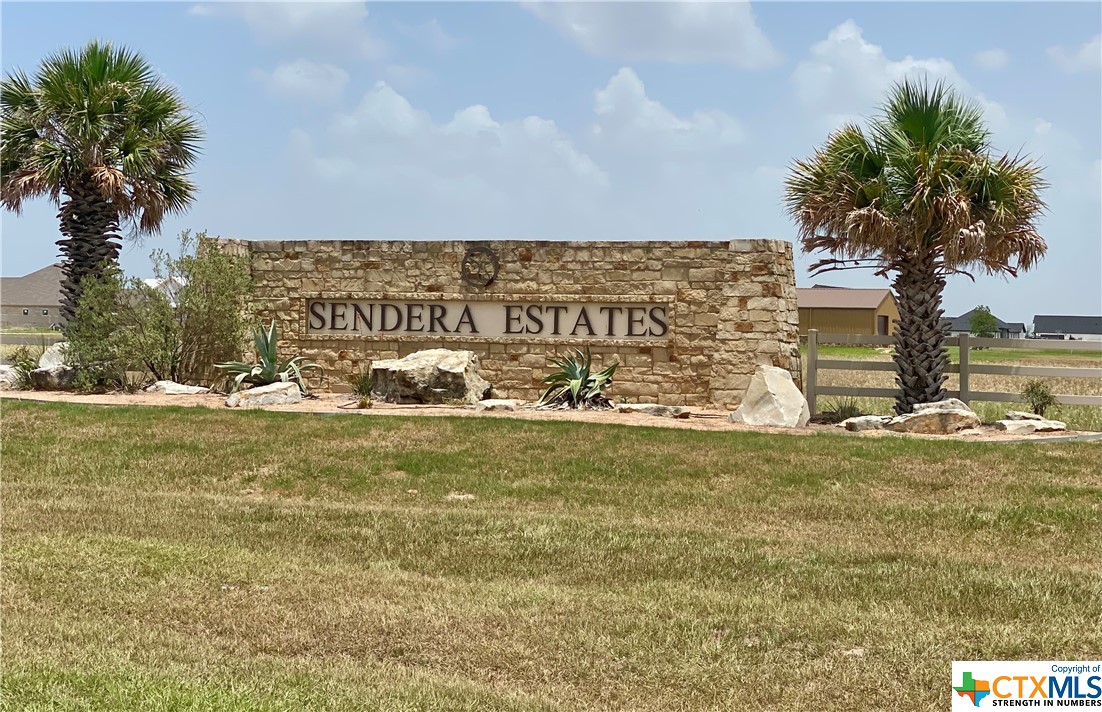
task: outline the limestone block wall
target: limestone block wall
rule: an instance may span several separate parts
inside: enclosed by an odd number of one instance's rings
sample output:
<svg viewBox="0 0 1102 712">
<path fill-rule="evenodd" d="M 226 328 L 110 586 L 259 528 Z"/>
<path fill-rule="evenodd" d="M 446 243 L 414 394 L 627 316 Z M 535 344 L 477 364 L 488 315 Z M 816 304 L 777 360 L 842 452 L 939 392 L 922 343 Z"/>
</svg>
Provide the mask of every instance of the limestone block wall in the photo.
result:
<svg viewBox="0 0 1102 712">
<path fill-rule="evenodd" d="M 621 364 L 609 394 L 614 401 L 651 402 L 674 405 L 737 407 L 758 363 L 786 368 L 800 382 L 798 323 L 792 244 L 781 240 L 756 239 L 724 241 L 631 242 L 431 241 L 264 241 L 222 240 L 223 248 L 249 257 L 261 318 L 279 321 L 282 351 L 288 356 L 300 353 L 325 367 L 330 390 L 347 390 L 346 377 L 368 367 L 372 360 L 399 357 L 426 348 L 468 349 L 479 355 L 482 373 L 499 396 L 534 401 L 542 391 L 540 380 L 549 372 L 547 357 L 590 345 L 597 367 L 615 361 Z M 668 329 L 645 338 L 551 338 L 547 335 L 477 336 L 469 334 L 390 333 L 378 334 L 317 332 L 308 308 L 316 300 L 471 303 L 486 310 L 485 302 L 507 304 L 616 304 L 651 305 L 665 313 Z M 460 278 L 464 254 L 475 244 L 491 248 L 501 263 L 496 279 L 486 287 L 471 287 Z"/>
</svg>

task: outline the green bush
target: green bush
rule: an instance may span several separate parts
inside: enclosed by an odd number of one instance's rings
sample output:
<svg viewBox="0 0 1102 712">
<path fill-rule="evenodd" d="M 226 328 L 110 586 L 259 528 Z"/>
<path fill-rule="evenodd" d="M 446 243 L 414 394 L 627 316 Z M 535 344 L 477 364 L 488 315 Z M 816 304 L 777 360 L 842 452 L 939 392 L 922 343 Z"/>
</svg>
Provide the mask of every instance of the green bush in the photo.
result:
<svg viewBox="0 0 1102 712">
<path fill-rule="evenodd" d="M 546 377 L 541 381 L 549 386 L 536 404 L 541 407 L 554 407 L 580 409 L 606 409 L 611 407 L 611 402 L 602 394 L 612 383 L 612 379 L 618 364 L 613 364 L 596 373 L 592 373 L 592 357 L 588 346 L 584 352 L 576 349 L 574 354 L 561 359 L 549 359 L 559 369 Z"/>
<path fill-rule="evenodd" d="M 153 251 L 154 274 L 174 299 L 174 326 L 170 363 L 171 380 L 183 383 L 215 379 L 213 364 L 240 357 L 249 335 L 251 318 L 248 312 L 253 287 L 247 259 L 228 254 L 203 232 L 194 235 L 188 230 L 180 235 L 180 254 L 175 258 L 163 251 Z"/>
<path fill-rule="evenodd" d="M 79 391 L 122 386 L 128 382 L 126 372 L 136 367 L 142 358 L 131 351 L 130 343 L 133 338 L 134 325 L 125 307 L 128 300 L 127 280 L 117 266 L 107 266 L 98 277 L 87 277 L 81 282 L 82 292 L 74 317 L 66 326 L 67 359 L 76 369 L 74 385 Z M 132 280 L 134 288 L 147 286 L 139 280 Z"/>
<path fill-rule="evenodd" d="M 225 254 L 205 233 L 184 232 L 180 235 L 180 253 L 176 258 L 161 250 L 152 254 L 155 274 L 160 287 L 154 287 L 137 278 L 128 278 L 115 266 L 106 267 L 100 278 L 86 279 L 74 319 L 67 327 L 69 361 L 77 367 L 76 387 L 84 389 L 110 387 L 136 388 L 150 379 L 192 383 L 212 380 L 216 374 L 212 364 L 240 355 L 248 330 L 247 304 L 251 293 L 251 278 L 245 260 Z"/>
<path fill-rule="evenodd" d="M 1058 404 L 1056 397 L 1047 383 L 1041 380 L 1031 380 L 1026 383 L 1021 395 L 1023 400 L 1031 409 L 1033 413 L 1040 416 L 1044 416 L 1047 409 Z"/>
<path fill-rule="evenodd" d="M 261 386 L 279 382 L 296 382 L 303 394 L 309 392 L 302 375 L 302 370 L 321 370 L 320 365 L 301 363 L 303 356 L 296 356 L 281 362 L 278 357 L 278 342 L 276 321 L 272 320 L 268 328 L 255 327 L 253 331 L 255 347 L 259 362 L 254 365 L 238 361 L 215 364 L 215 367 L 223 370 L 233 377 L 233 391 L 237 391 L 243 383 Z"/>
</svg>

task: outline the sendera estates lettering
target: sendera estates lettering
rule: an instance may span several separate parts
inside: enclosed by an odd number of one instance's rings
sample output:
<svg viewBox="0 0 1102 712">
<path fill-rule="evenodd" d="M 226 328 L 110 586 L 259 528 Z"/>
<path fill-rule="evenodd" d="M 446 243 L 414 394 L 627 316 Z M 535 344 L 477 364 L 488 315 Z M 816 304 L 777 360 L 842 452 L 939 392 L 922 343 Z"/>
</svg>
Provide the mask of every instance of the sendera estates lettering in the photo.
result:
<svg viewBox="0 0 1102 712">
<path fill-rule="evenodd" d="M 308 303 L 308 334 L 408 335 L 429 334 L 492 337 L 638 339 L 663 339 L 669 330 L 666 304 L 648 303 L 522 303 L 471 301 L 364 301 L 317 299 Z"/>
</svg>

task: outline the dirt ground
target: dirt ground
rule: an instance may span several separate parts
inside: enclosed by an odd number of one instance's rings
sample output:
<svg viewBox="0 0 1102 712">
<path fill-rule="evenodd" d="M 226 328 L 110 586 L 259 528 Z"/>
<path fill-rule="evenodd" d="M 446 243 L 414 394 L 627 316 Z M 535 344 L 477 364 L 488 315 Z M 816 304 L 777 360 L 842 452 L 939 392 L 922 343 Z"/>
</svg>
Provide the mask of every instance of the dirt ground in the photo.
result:
<svg viewBox="0 0 1102 712">
<path fill-rule="evenodd" d="M 1007 434 L 988 425 L 946 436 L 902 434 L 875 430 L 850 433 L 834 425 L 812 424 L 804 428 L 776 428 L 749 426 L 729 422 L 727 411 L 715 409 L 691 409 L 690 417 L 677 419 L 611 411 L 576 411 L 536 409 L 519 403 L 516 412 L 477 412 L 473 406 L 455 406 L 401 405 L 376 402 L 369 409 L 357 409 L 352 395 L 323 393 L 313 395 L 294 405 L 268 406 L 266 410 L 329 415 L 378 416 L 444 416 L 502 418 L 547 421 L 569 421 L 716 431 L 773 433 L 800 436 L 829 433 L 861 437 L 913 437 L 931 439 L 965 439 L 969 441 L 1002 441 L 1043 440 L 1047 438 L 1089 435 L 1075 431 L 1035 434 L 1027 436 Z M 167 406 L 225 408 L 225 395 L 213 394 L 191 395 L 169 395 L 154 393 L 77 394 L 64 392 L 6 391 L 0 394 L 0 399 L 64 402 L 92 405 Z"/>
</svg>

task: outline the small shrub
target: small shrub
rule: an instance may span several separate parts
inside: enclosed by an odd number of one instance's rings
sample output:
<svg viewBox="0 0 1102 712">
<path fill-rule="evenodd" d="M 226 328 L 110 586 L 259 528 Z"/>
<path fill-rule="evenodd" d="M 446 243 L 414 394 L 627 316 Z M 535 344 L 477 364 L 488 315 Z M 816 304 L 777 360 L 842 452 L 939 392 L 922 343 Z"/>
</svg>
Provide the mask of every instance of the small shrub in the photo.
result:
<svg viewBox="0 0 1102 712">
<path fill-rule="evenodd" d="M 826 409 L 820 413 L 820 419 L 829 422 L 836 423 L 841 422 L 850 418 L 861 416 L 863 413 L 856 398 L 851 397 L 833 401 L 828 403 Z"/>
<path fill-rule="evenodd" d="M 1031 380 L 1026 383 L 1021 395 L 1023 400 L 1031 409 L 1033 413 L 1040 416 L 1044 416 L 1047 409 L 1058 404 L 1056 397 L 1047 383 L 1041 380 Z"/>
<path fill-rule="evenodd" d="M 536 404 L 540 407 L 552 407 L 582 409 L 604 409 L 611 408 L 611 402 L 602 394 L 612 383 L 612 379 L 618 364 L 615 363 L 596 373 L 592 373 L 592 357 L 589 347 L 583 352 L 577 348 L 574 354 L 561 359 L 548 359 L 559 369 L 545 377 L 542 382 L 549 386 Z"/>
<path fill-rule="evenodd" d="M 370 364 L 366 369 L 362 368 L 356 373 L 348 376 L 347 381 L 352 387 L 353 393 L 361 398 L 370 398 L 373 387 L 373 376 Z"/>
<path fill-rule="evenodd" d="M 278 358 L 278 340 L 276 323 L 273 319 L 268 328 L 254 327 L 253 332 L 254 341 L 259 362 L 255 364 L 240 362 L 230 362 L 215 364 L 216 368 L 226 371 L 233 379 L 232 391 L 236 392 L 243 383 L 261 386 L 279 382 L 295 382 L 304 395 L 308 393 L 308 389 L 303 379 L 302 370 L 322 370 L 318 364 L 301 363 L 303 356 L 296 356 L 281 362 Z"/>
</svg>

